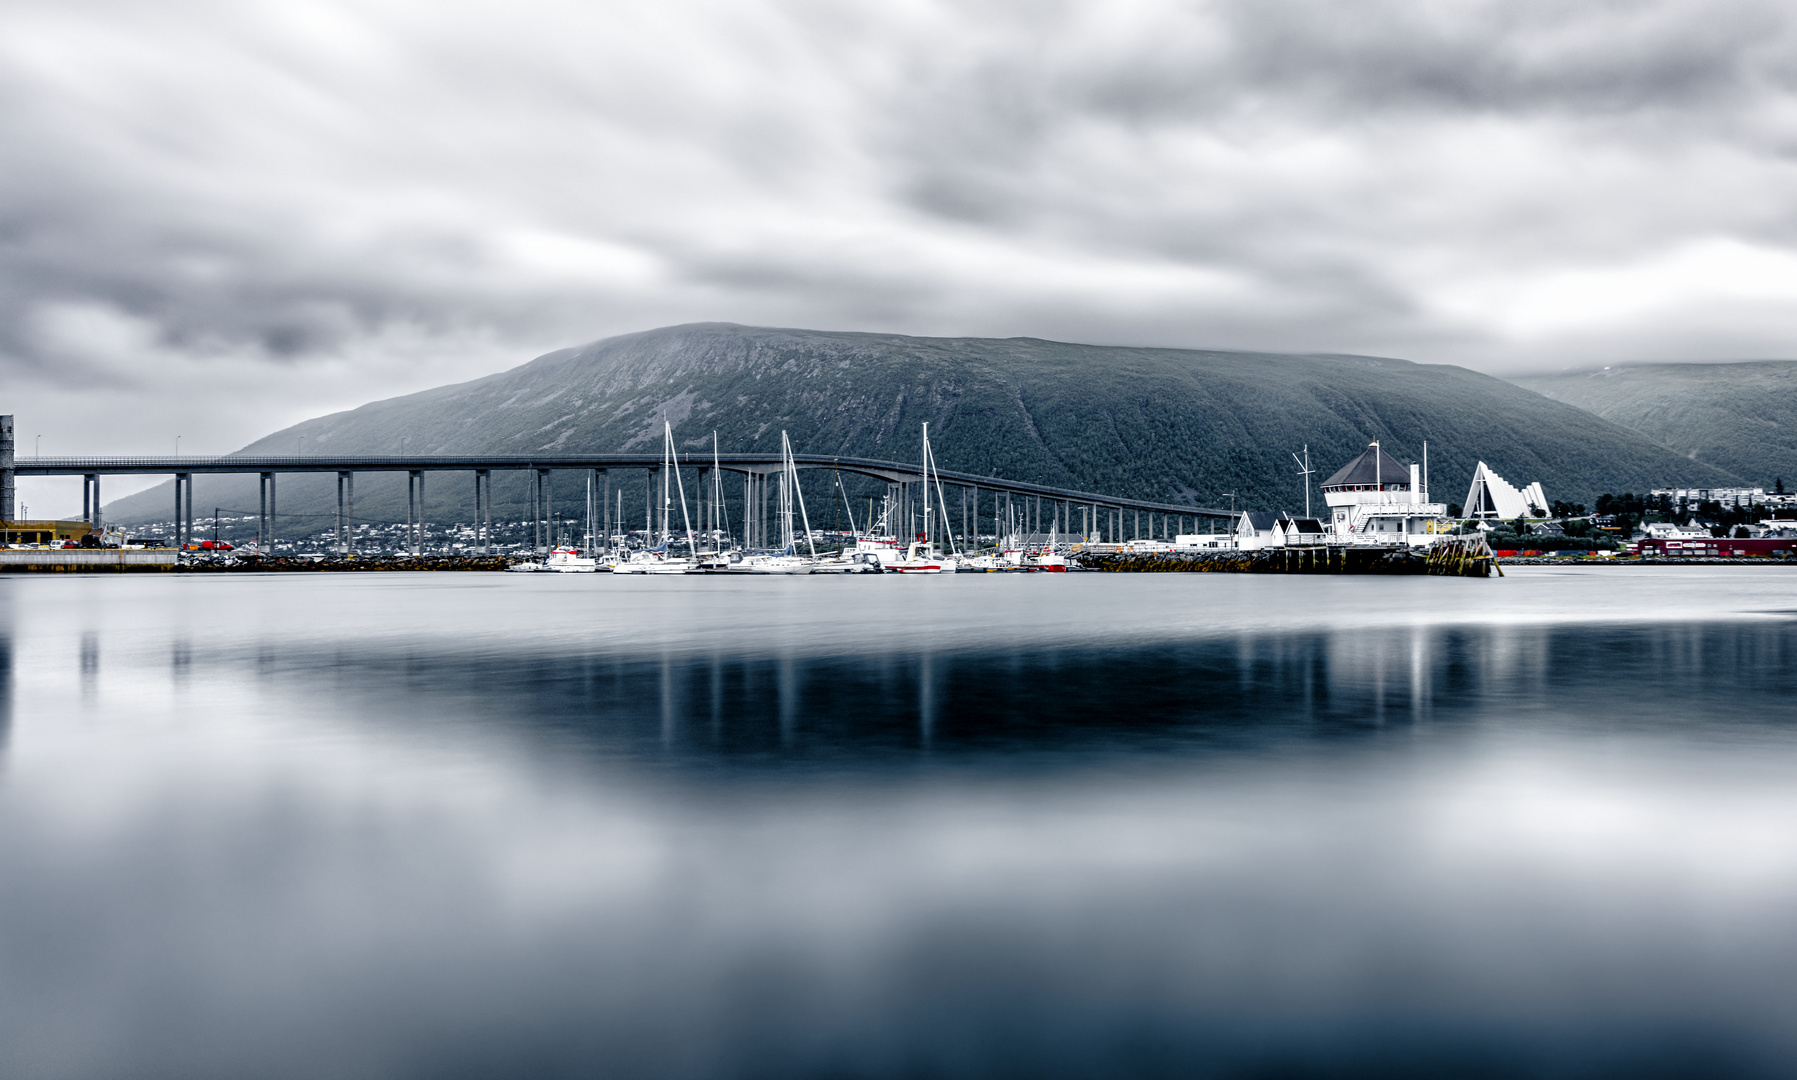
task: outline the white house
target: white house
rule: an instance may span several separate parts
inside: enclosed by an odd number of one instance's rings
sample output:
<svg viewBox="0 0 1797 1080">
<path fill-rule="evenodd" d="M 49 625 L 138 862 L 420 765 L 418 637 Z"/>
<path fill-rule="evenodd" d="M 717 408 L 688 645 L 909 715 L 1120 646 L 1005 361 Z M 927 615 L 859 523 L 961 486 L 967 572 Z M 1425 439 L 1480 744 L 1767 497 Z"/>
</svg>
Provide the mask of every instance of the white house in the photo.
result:
<svg viewBox="0 0 1797 1080">
<path fill-rule="evenodd" d="M 1276 526 L 1277 533 L 1280 543 L 1287 546 L 1324 544 L 1326 540 L 1326 529 L 1321 521 L 1311 518 L 1294 518 L 1282 516 Z"/>
<path fill-rule="evenodd" d="M 1283 544 L 1283 533 L 1279 528 L 1279 516 L 1270 512 L 1256 512 L 1244 511 L 1238 518 L 1235 531 L 1236 547 L 1243 549 L 1254 549 L 1271 546 L 1277 546 Z"/>
</svg>

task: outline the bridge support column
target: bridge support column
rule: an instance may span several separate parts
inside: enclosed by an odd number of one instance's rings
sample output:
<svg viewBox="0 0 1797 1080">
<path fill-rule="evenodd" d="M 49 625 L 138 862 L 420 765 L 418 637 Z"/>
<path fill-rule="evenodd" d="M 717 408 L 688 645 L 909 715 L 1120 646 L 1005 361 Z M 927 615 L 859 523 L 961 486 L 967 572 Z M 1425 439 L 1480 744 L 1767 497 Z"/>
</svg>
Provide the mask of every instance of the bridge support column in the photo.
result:
<svg viewBox="0 0 1797 1080">
<path fill-rule="evenodd" d="M 186 488 L 189 478 L 189 474 L 178 472 L 175 476 L 175 502 L 173 527 L 174 545 L 177 549 L 184 549 L 187 542 L 187 535 L 183 524 L 190 518 Z"/>
<path fill-rule="evenodd" d="M 345 532 L 346 524 L 346 484 L 349 473 L 340 470 L 337 474 L 337 504 L 335 530 L 335 542 L 338 554 L 346 554 L 348 549 Z"/>
<path fill-rule="evenodd" d="M 474 474 L 475 486 L 475 545 L 480 549 L 482 554 L 492 554 L 492 546 L 490 515 L 490 471 L 477 469 Z"/>
<path fill-rule="evenodd" d="M 269 528 L 269 485 L 272 474 L 262 471 L 259 475 L 259 506 L 258 529 L 256 542 L 258 553 L 268 552 Z"/>
<path fill-rule="evenodd" d="M 601 516 L 602 526 L 602 549 L 607 551 L 611 550 L 611 521 L 612 509 L 611 480 L 608 469 L 601 469 L 597 471 L 604 476 L 602 492 L 603 504 Z"/>
<path fill-rule="evenodd" d="M 549 469 L 540 469 L 539 478 L 542 489 L 542 508 L 544 520 L 543 539 L 539 549 L 545 552 L 555 544 L 553 511 L 552 506 L 552 477 Z"/>
<path fill-rule="evenodd" d="M 0 415 L 0 522 L 9 522 L 15 519 L 16 488 L 14 418 L 12 414 Z"/>
<path fill-rule="evenodd" d="M 743 542 L 745 548 L 754 548 L 754 543 L 751 507 L 753 503 L 753 472 L 744 471 L 743 512 Z"/>
</svg>

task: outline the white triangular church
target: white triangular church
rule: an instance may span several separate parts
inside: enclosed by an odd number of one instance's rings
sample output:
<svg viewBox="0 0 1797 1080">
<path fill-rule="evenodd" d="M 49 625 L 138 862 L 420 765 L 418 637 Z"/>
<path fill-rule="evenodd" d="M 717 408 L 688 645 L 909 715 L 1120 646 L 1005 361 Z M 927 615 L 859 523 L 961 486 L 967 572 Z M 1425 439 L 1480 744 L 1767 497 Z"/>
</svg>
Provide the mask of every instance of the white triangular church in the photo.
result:
<svg viewBox="0 0 1797 1080">
<path fill-rule="evenodd" d="M 1548 503 L 1540 483 L 1535 482 L 1520 490 L 1510 484 L 1481 461 L 1477 465 L 1463 508 L 1463 517 L 1506 520 L 1522 517 L 1548 517 Z"/>
</svg>

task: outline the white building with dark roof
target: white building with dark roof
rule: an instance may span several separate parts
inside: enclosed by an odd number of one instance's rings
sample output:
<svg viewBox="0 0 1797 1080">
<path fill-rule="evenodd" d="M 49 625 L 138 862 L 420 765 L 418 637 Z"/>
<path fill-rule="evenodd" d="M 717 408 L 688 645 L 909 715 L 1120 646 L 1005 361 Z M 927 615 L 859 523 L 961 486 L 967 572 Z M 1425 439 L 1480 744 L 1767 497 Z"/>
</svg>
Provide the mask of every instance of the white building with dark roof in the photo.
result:
<svg viewBox="0 0 1797 1080">
<path fill-rule="evenodd" d="M 1272 546 L 1283 545 L 1283 530 L 1280 523 L 1280 515 L 1273 512 L 1244 511 L 1239 515 L 1234 532 L 1236 547 L 1249 550 Z"/>
<path fill-rule="evenodd" d="M 1323 482 L 1324 500 L 1331 510 L 1330 531 L 1335 542 L 1429 544 L 1435 540 L 1446 517 L 1446 505 L 1430 502 L 1423 467 L 1416 463 L 1404 464 L 1382 450 L 1376 441 L 1361 454 Z"/>
</svg>

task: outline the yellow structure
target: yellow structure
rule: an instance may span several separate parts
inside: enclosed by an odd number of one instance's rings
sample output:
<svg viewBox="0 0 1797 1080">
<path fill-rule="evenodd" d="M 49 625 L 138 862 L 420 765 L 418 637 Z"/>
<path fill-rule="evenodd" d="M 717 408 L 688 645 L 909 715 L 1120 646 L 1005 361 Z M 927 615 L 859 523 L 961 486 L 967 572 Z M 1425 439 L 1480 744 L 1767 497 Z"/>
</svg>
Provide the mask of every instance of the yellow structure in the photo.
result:
<svg viewBox="0 0 1797 1080">
<path fill-rule="evenodd" d="M 93 530 L 88 521 L 41 520 L 0 521 L 0 545 L 58 545 L 71 540 L 76 541 Z"/>
</svg>

